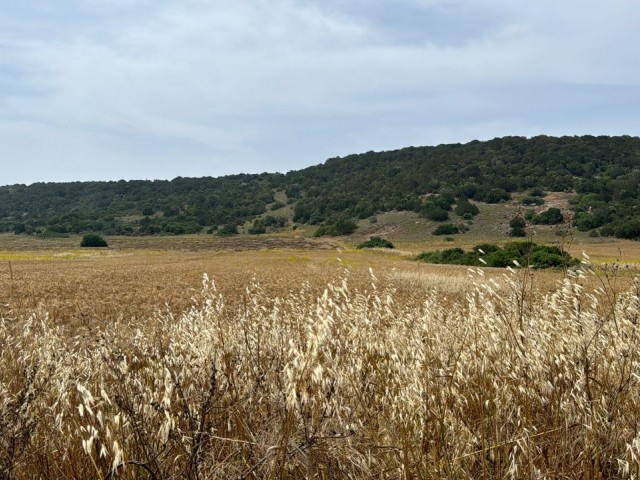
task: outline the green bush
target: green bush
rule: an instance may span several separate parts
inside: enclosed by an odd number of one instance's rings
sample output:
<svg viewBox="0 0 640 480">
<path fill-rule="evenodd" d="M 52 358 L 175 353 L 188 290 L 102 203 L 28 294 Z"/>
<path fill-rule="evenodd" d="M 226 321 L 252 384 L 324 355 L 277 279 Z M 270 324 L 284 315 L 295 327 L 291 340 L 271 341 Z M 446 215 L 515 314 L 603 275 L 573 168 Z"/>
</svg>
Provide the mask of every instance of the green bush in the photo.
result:
<svg viewBox="0 0 640 480">
<path fill-rule="evenodd" d="M 89 233 L 84 235 L 79 246 L 84 247 L 108 247 L 107 241 L 101 236 L 97 234 L 93 233 Z"/>
<path fill-rule="evenodd" d="M 487 203 L 498 203 L 502 201 L 506 201 L 511 198 L 510 194 L 505 190 L 501 188 L 490 188 L 483 196 L 483 200 Z"/>
<path fill-rule="evenodd" d="M 619 225 L 615 228 L 614 233 L 617 238 L 632 239 L 640 239 L 640 219 L 630 219 Z"/>
<path fill-rule="evenodd" d="M 436 227 L 433 232 L 432 231 L 433 235 L 449 235 L 461 233 L 458 227 L 452 224 L 443 224 Z"/>
<path fill-rule="evenodd" d="M 238 232 L 237 225 L 233 223 L 228 223 L 218 228 L 217 232 L 218 236 L 232 236 L 238 234 Z"/>
<path fill-rule="evenodd" d="M 516 216 L 510 220 L 509 225 L 511 229 L 508 234 L 509 236 L 514 237 L 525 237 L 527 232 L 523 229 L 526 227 L 526 220 L 521 216 Z"/>
<path fill-rule="evenodd" d="M 471 251 L 466 252 L 460 248 L 454 248 L 441 251 L 427 252 L 418 255 L 417 260 L 439 264 L 452 264 L 476 266 L 484 265 L 503 268 L 509 266 L 516 267 L 514 261 L 523 267 L 529 265 L 535 268 L 560 268 L 575 265 L 579 263 L 578 259 L 573 258 L 566 252 L 555 246 L 538 245 L 532 242 L 524 241 L 520 242 L 508 242 L 501 248 L 492 244 L 482 244 L 475 246 Z M 485 263 L 480 261 L 481 257 Z"/>
<path fill-rule="evenodd" d="M 509 225 L 512 228 L 522 228 L 526 227 L 526 221 L 523 217 L 519 216 L 516 216 L 510 220 Z"/>
<path fill-rule="evenodd" d="M 480 265 L 477 254 L 474 252 L 466 252 L 460 248 L 453 248 L 440 251 L 424 252 L 416 257 L 417 260 L 429 263 L 440 264 L 476 265 Z"/>
<path fill-rule="evenodd" d="M 473 204 L 463 197 L 458 200 L 456 207 L 454 211 L 456 215 L 466 218 L 465 216 L 468 215 L 473 216 L 478 214 L 479 210 L 477 206 Z"/>
<path fill-rule="evenodd" d="M 429 205 L 423 209 L 422 214 L 427 218 L 434 221 L 445 221 L 449 219 L 449 213 L 445 210 L 437 206 Z"/>
<path fill-rule="evenodd" d="M 606 221 L 606 219 L 586 212 L 579 212 L 575 215 L 574 222 L 574 226 L 580 231 L 588 231 L 599 227 L 603 225 Z"/>
<path fill-rule="evenodd" d="M 560 209 L 553 207 L 544 211 L 537 215 L 532 218 L 532 223 L 537 224 L 554 225 L 559 224 L 564 222 L 564 217 Z"/>
<path fill-rule="evenodd" d="M 357 247 L 358 249 L 367 248 L 386 248 L 393 249 L 394 245 L 389 241 L 377 236 L 373 236 L 368 240 L 359 244 Z"/>
<path fill-rule="evenodd" d="M 326 224 L 319 227 L 314 234 L 315 237 L 328 236 L 336 236 L 349 235 L 355 232 L 357 228 L 356 223 L 350 220 L 340 220 L 336 222 L 331 224 Z"/>
<path fill-rule="evenodd" d="M 521 202 L 523 206 L 524 205 L 529 206 L 534 205 L 538 206 L 543 205 L 545 204 L 545 200 L 543 198 L 539 197 L 529 196 L 525 196 Z"/>
</svg>

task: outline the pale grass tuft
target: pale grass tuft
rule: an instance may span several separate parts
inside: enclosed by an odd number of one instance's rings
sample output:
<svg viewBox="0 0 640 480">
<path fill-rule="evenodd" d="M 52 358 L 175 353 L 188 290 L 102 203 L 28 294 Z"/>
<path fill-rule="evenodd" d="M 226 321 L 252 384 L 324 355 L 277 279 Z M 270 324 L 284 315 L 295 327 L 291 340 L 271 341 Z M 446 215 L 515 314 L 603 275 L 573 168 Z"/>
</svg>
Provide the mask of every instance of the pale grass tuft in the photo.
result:
<svg viewBox="0 0 640 480">
<path fill-rule="evenodd" d="M 167 309 L 145 322 L 123 317 L 82 338 L 71 337 L 41 308 L 24 317 L 0 320 L 0 478 L 188 478 L 192 479 L 307 478 L 640 478 L 640 431 L 636 422 L 640 395 L 640 280 L 635 280 L 627 291 L 616 290 L 614 278 L 602 276 L 596 288 L 587 288 L 587 270 L 571 272 L 546 294 L 535 290 L 533 271 L 511 269 L 505 274 L 475 268 L 465 271 L 369 273 L 367 283 L 355 282 L 348 271 L 319 291 L 305 284 L 280 296 L 270 294 L 255 280 L 229 304 L 206 274 L 190 308 L 180 314 Z"/>
</svg>

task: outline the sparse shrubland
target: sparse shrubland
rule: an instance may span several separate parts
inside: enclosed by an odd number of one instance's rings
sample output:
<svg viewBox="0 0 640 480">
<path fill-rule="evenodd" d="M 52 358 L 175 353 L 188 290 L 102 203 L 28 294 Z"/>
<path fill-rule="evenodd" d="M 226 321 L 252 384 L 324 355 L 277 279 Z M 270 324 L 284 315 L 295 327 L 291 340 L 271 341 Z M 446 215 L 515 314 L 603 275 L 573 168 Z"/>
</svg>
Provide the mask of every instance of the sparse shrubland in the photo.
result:
<svg viewBox="0 0 640 480">
<path fill-rule="evenodd" d="M 0 478 L 157 478 L 292 478 L 639 478 L 640 430 L 636 422 L 640 393 L 640 281 L 635 281 L 627 292 L 615 290 L 605 274 L 596 290 L 585 288 L 588 272 L 571 273 L 546 295 L 535 290 L 531 270 L 514 271 L 496 279 L 475 268 L 459 294 L 447 295 L 448 288 L 435 283 L 426 291 L 407 291 L 386 277 L 354 286 L 347 273 L 319 294 L 307 285 L 277 297 L 253 282 L 239 298 L 227 301 L 206 276 L 191 308 L 181 314 L 159 312 L 148 321 L 121 319 L 98 328 L 91 327 L 74 337 L 43 309 L 0 321 Z"/>
</svg>

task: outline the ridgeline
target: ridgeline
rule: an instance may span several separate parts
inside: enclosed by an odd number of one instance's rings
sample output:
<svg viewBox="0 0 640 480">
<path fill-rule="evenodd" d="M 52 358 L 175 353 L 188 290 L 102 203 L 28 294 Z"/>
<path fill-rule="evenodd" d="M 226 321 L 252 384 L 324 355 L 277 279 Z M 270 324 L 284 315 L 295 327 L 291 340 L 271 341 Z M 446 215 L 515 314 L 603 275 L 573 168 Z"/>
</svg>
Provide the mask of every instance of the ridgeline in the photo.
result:
<svg viewBox="0 0 640 480">
<path fill-rule="evenodd" d="M 576 192 L 571 200 L 572 222 L 578 230 L 623 238 L 640 239 L 640 138 L 625 136 L 615 137 L 601 136 L 559 137 L 538 136 L 533 138 L 515 137 L 431 147 L 411 147 L 385 152 L 372 152 L 329 159 L 323 164 L 287 173 L 242 174 L 215 178 L 179 178 L 169 181 L 141 181 L 41 183 L 0 187 L 0 231 L 47 236 L 96 232 L 108 235 L 138 235 L 208 233 L 232 235 L 240 228 L 254 234 L 276 231 L 296 224 L 325 225 L 325 231 L 341 233 L 340 226 L 390 211 L 414 211 L 436 221 L 447 221 L 451 213 L 467 219 L 476 215 L 482 204 L 509 201 L 515 193 L 524 206 L 544 204 L 545 192 Z"/>
</svg>

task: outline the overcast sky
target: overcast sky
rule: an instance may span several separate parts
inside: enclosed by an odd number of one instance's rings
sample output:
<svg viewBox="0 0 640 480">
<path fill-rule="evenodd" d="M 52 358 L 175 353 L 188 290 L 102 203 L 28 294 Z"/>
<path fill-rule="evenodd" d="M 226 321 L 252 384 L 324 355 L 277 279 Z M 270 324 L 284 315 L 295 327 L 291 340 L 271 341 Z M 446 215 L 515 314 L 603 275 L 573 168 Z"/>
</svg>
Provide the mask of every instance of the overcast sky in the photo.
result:
<svg viewBox="0 0 640 480">
<path fill-rule="evenodd" d="M 155 179 L 297 169 L 351 153 L 487 139 L 508 135 L 640 134 L 640 8 L 636 0 L 159 0 L 0 0 L 0 184 L 82 180 Z"/>
</svg>

